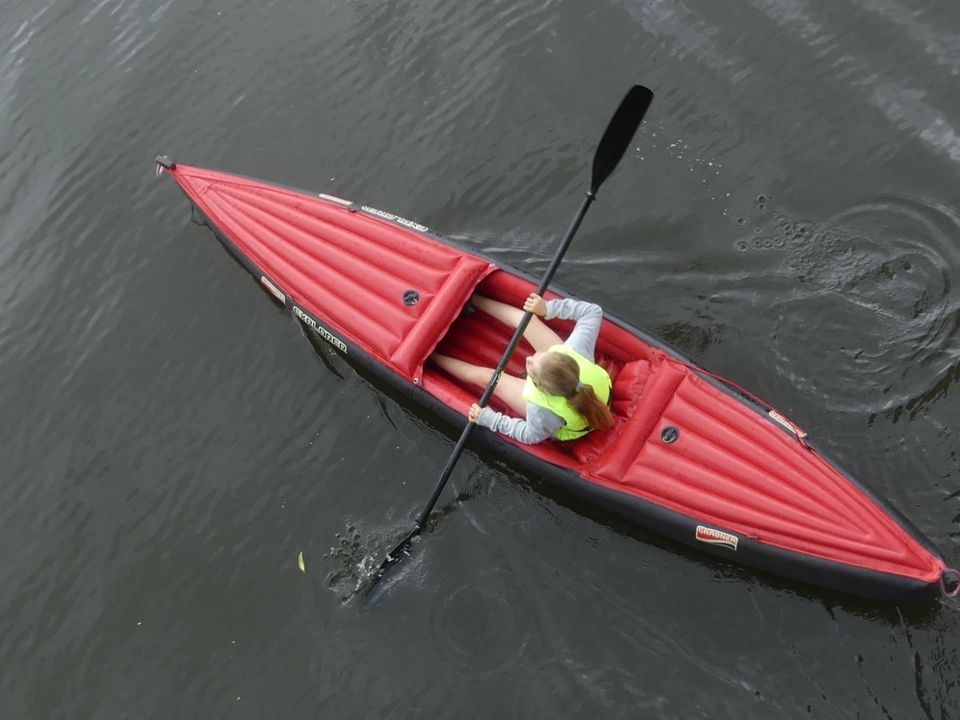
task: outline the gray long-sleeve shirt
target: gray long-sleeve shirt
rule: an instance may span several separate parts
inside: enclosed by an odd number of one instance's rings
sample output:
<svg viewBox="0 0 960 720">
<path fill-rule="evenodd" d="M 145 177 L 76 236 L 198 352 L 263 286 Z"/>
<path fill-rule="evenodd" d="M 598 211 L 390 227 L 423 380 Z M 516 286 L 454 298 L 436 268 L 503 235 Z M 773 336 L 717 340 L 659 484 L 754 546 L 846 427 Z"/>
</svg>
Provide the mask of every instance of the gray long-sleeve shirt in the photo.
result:
<svg viewBox="0 0 960 720">
<path fill-rule="evenodd" d="M 526 408 L 526 419 L 513 418 L 487 408 L 482 410 L 478 419 L 479 425 L 504 434 L 522 443 L 536 444 L 550 437 L 565 424 L 563 418 L 549 410 L 533 403 L 528 402 Z M 563 344 L 590 360 L 594 360 L 595 345 L 602 321 L 602 309 L 596 304 L 567 298 L 563 299 L 546 301 L 546 319 L 556 318 L 574 320 L 576 324 L 571 334 Z"/>
</svg>

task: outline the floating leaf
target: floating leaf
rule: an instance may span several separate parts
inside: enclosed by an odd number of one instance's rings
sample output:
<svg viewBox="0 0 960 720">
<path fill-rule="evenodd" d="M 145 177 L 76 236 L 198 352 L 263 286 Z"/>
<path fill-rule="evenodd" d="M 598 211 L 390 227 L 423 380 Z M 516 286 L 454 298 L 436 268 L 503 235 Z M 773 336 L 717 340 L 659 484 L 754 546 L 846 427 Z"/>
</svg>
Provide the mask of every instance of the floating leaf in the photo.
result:
<svg viewBox="0 0 960 720">
<path fill-rule="evenodd" d="M 301 550 L 298 556 L 298 566 L 301 571 L 305 573 L 305 565 L 302 551 Z"/>
</svg>

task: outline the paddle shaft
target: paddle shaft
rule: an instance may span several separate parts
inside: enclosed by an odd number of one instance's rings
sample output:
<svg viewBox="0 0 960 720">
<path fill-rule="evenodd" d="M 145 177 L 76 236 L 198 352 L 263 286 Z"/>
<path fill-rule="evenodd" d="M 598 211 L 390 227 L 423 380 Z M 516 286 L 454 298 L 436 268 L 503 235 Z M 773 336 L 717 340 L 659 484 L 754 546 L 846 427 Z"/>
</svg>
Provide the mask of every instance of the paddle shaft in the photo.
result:
<svg viewBox="0 0 960 720">
<path fill-rule="evenodd" d="M 442 472 L 430 498 L 416 519 L 417 530 L 421 529 L 443 490 L 477 423 L 468 422 Z M 541 297 L 546 291 L 586 213 L 595 198 L 593 192 L 588 192 L 543 278 L 536 292 Z M 534 314 L 528 311 L 524 314 L 494 372 L 478 402 L 481 408 L 486 407 L 500 378 Z"/>
<path fill-rule="evenodd" d="M 594 155 L 590 189 L 553 258 L 536 292 L 542 296 L 547 289 L 586 213 L 595 198 L 596 191 L 616 167 L 629 145 L 653 98 L 653 92 L 642 86 L 634 85 L 628 91 L 608 124 Z M 396 547 L 387 555 L 374 580 L 375 585 L 388 568 L 397 564 L 407 552 L 414 538 L 421 532 L 428 517 L 444 488 L 476 425 L 468 421 L 434 488 L 429 500 L 417 517 L 414 527 Z M 478 403 L 481 408 L 485 407 L 532 317 L 532 312 L 525 312 Z"/>
</svg>

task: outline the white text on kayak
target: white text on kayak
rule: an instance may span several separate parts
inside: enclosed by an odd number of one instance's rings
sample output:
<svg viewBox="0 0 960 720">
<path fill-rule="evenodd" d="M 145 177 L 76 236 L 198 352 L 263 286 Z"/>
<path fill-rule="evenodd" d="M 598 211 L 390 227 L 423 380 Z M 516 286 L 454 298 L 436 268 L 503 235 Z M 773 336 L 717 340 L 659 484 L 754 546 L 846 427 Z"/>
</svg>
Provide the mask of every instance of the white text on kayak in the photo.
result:
<svg viewBox="0 0 960 720">
<path fill-rule="evenodd" d="M 344 342 L 319 325 L 299 307 L 294 305 L 293 308 L 293 313 L 300 319 L 310 327 L 319 335 L 330 344 L 346 355 L 348 351 Z"/>
<path fill-rule="evenodd" d="M 422 225 L 391 213 L 386 212 L 375 208 L 363 205 L 361 209 L 366 212 L 397 223 L 406 227 L 422 232 L 427 232 L 428 228 Z"/>
</svg>

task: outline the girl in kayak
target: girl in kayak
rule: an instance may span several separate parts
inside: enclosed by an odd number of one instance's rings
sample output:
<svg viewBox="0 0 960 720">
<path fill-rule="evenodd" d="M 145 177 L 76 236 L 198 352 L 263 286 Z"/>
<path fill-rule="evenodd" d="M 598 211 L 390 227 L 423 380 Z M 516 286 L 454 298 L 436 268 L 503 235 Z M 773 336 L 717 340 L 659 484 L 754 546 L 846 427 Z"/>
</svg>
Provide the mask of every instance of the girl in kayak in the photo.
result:
<svg viewBox="0 0 960 720">
<path fill-rule="evenodd" d="M 534 314 L 523 336 L 537 351 L 526 359 L 527 380 L 502 373 L 494 393 L 524 420 L 472 404 L 468 416 L 470 421 L 504 434 L 522 443 L 535 444 L 552 437 L 561 440 L 570 440 L 582 437 L 594 429 L 605 429 L 613 426 L 614 418 L 608 406 L 611 389 L 610 377 L 604 369 L 593 362 L 595 345 L 602 321 L 602 310 L 598 305 L 571 299 L 544 300 L 532 292 L 521 309 L 475 294 L 471 300 L 474 307 L 515 328 L 527 310 Z M 482 387 L 487 385 L 495 369 L 478 366 L 434 352 L 430 360 L 456 379 Z M 565 342 L 539 318 L 557 318 L 577 321 L 575 327 Z"/>
</svg>

